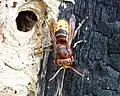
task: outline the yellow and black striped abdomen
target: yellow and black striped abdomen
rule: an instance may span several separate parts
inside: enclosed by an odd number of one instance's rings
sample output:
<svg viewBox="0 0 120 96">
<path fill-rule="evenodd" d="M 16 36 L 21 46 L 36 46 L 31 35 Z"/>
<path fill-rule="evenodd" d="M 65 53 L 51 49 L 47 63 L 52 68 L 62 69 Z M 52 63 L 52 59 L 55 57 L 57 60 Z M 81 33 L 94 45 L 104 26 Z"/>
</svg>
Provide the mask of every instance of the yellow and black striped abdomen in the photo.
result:
<svg viewBox="0 0 120 96">
<path fill-rule="evenodd" d="M 65 20 L 59 20 L 56 25 L 55 28 L 55 32 L 56 32 L 60 29 L 62 29 L 66 31 L 67 32 L 69 32 L 69 25 L 67 21 Z"/>
<path fill-rule="evenodd" d="M 59 42 L 67 42 L 68 36 L 68 32 L 64 31 L 66 30 L 60 29 L 56 32 L 55 33 L 56 41 Z"/>
<path fill-rule="evenodd" d="M 69 25 L 67 21 L 65 20 L 59 20 L 57 23 L 56 27 L 55 25 L 55 29 L 54 33 L 58 44 L 58 42 L 64 42 L 62 43 L 67 42 L 68 42 L 69 29 Z"/>
</svg>

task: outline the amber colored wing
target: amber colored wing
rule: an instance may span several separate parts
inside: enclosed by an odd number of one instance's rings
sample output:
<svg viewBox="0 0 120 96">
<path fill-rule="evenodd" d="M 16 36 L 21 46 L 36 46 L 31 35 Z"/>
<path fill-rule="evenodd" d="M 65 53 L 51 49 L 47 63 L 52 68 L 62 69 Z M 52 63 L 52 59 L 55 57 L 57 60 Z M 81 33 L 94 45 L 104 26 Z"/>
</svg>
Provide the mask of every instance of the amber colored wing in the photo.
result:
<svg viewBox="0 0 120 96">
<path fill-rule="evenodd" d="M 76 29 L 75 31 L 75 26 L 76 20 L 74 15 L 72 13 L 72 16 L 71 16 L 69 24 L 70 24 L 71 34 L 69 40 L 69 46 L 70 46 L 72 41 L 75 37 L 78 31 L 86 20 L 88 19 L 88 16 L 85 17 L 81 22 L 80 24 L 79 22 L 79 25 Z"/>
<path fill-rule="evenodd" d="M 69 43 L 69 46 L 71 46 L 72 41 L 77 33 L 77 31 L 75 34 L 75 29 L 76 21 L 75 17 L 72 13 L 69 23 L 70 27 L 69 40 L 68 39 Z"/>
<path fill-rule="evenodd" d="M 56 48 L 56 40 L 54 32 L 54 28 L 56 25 L 55 21 L 52 17 L 49 22 L 49 28 L 52 41 L 52 42 L 54 48 L 54 52 Z"/>
</svg>

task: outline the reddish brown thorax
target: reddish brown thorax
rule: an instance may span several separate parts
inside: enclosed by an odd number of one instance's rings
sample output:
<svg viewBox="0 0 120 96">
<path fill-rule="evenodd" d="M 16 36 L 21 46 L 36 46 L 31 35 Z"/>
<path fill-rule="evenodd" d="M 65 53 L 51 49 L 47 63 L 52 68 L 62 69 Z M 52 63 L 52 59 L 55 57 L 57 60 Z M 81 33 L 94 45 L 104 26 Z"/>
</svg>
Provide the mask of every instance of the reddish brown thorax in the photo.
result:
<svg viewBox="0 0 120 96">
<path fill-rule="evenodd" d="M 56 64 L 61 67 L 61 66 L 68 65 L 66 66 L 71 66 L 73 61 L 72 52 L 70 48 L 65 44 L 57 44 L 56 48 L 56 52 L 55 63 Z"/>
<path fill-rule="evenodd" d="M 66 59 L 71 57 L 72 55 L 72 51 L 71 50 L 67 45 L 63 44 L 57 44 L 56 48 L 56 52 L 57 58 L 62 59 Z"/>
</svg>

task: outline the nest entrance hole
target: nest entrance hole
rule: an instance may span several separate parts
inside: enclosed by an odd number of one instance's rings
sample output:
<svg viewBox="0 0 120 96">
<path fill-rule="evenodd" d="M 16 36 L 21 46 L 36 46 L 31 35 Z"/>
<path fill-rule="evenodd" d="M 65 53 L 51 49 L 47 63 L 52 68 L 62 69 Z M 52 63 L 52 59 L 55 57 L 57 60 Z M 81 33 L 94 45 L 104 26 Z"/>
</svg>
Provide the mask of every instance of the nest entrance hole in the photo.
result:
<svg viewBox="0 0 120 96">
<path fill-rule="evenodd" d="M 20 31 L 26 32 L 31 30 L 36 22 L 38 21 L 37 17 L 34 12 L 30 11 L 23 11 L 19 12 L 19 13 L 16 19 L 17 29 Z"/>
</svg>

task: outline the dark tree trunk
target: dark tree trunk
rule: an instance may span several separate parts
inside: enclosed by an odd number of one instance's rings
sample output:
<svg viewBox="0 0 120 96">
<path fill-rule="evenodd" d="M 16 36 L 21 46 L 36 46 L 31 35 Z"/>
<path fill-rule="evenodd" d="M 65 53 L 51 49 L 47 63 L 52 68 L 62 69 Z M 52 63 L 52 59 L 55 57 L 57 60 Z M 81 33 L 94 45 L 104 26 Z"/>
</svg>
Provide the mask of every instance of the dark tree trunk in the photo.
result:
<svg viewBox="0 0 120 96">
<path fill-rule="evenodd" d="M 75 15 L 77 20 L 76 27 L 77 27 L 79 22 L 87 16 L 90 18 L 83 24 L 83 26 L 79 30 L 77 35 L 73 43 L 78 42 L 76 41 L 84 39 L 88 41 L 85 43 L 78 44 L 73 50 L 73 55 L 75 60 L 74 65 L 74 67 L 78 70 L 82 72 L 86 69 L 89 71 L 89 74 L 86 74 L 85 78 L 80 76 L 68 69 L 65 74 L 64 84 L 63 91 L 63 96 L 120 96 L 120 74 L 119 76 L 120 68 L 120 42 L 119 44 L 120 38 L 120 21 L 119 23 L 120 17 L 120 1 L 118 0 L 75 0 L 75 5 L 74 5 L 69 2 L 65 2 L 67 3 L 67 7 L 68 8 L 64 9 L 61 4 L 60 8 L 61 14 L 60 12 L 59 18 L 65 18 L 69 20 L 71 13 Z M 41 90 L 39 96 L 55 96 L 56 90 L 57 92 L 58 85 L 61 80 L 62 75 L 62 71 L 53 81 L 50 82 L 48 81 L 53 75 L 57 70 L 57 68 L 53 62 L 52 56 L 51 52 L 48 61 L 46 71 L 47 72 L 44 76 L 44 78 L 40 78 L 40 88 Z M 44 90 L 41 89 L 44 87 Z"/>
</svg>

